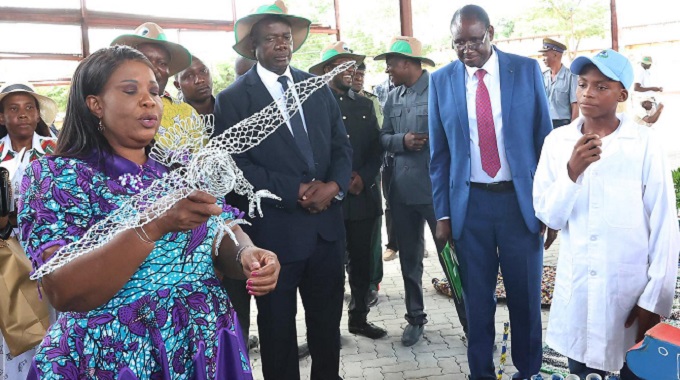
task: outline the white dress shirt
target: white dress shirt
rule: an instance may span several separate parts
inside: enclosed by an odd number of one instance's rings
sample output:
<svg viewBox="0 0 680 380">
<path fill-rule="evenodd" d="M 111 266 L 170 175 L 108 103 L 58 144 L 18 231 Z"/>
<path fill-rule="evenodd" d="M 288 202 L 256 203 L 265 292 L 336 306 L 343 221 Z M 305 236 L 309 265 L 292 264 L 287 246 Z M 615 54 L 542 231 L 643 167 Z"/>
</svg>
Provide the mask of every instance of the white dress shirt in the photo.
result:
<svg viewBox="0 0 680 380">
<path fill-rule="evenodd" d="M 277 103 L 281 112 L 285 117 L 287 114 L 285 102 L 282 98 L 284 93 L 283 88 L 280 82 L 278 82 L 279 75 L 268 70 L 258 63 L 257 62 L 256 72 L 272 97 Z M 300 105 L 300 101 L 297 93 L 295 89 L 292 75 L 290 71 L 290 67 L 287 67 L 285 72 L 281 75 L 288 77 L 288 84 L 291 89 L 296 102 Z M 302 107 L 299 106 L 299 112 L 306 132 L 307 130 L 306 123 Z M 290 132 L 294 135 L 292 128 L 288 119 L 287 118 L 286 123 Z"/>
<path fill-rule="evenodd" d="M 512 176 L 506 156 L 502 131 L 503 126 L 501 105 L 500 72 L 498 57 L 492 48 L 492 54 L 482 68 L 486 71 L 483 81 L 487 88 L 489 93 L 501 167 L 495 177 L 490 177 L 482 168 L 476 112 L 476 94 L 479 81 L 475 75 L 476 71 L 480 68 L 466 66 L 466 96 L 470 134 L 471 171 L 470 178 L 470 182 L 488 183 L 512 180 Z"/>
<path fill-rule="evenodd" d="M 635 76 L 634 83 L 639 83 L 643 87 L 659 87 L 654 72 L 651 68 L 645 69 L 639 65 L 635 68 Z M 641 99 L 645 97 L 655 97 L 660 94 L 656 91 L 645 91 L 643 92 L 633 91 L 636 105 L 639 105 Z M 659 101 L 658 97 L 656 100 Z"/>
<path fill-rule="evenodd" d="M 617 371 L 623 366 L 625 352 L 636 342 L 637 322 L 628 329 L 623 326 L 634 305 L 664 316 L 669 316 L 674 298 L 680 240 L 672 179 L 660 142 L 649 128 L 637 124 L 625 115 L 619 114 L 620 125 L 617 131 L 604 138 L 601 159 L 591 164 L 574 183 L 567 174 L 567 165 L 574 146 L 582 134 L 583 117 L 552 132 L 545 139 L 534 180 L 533 199 L 536 216 L 550 228 L 562 230 L 555 285 L 545 343 L 558 352 L 598 370 Z"/>
</svg>

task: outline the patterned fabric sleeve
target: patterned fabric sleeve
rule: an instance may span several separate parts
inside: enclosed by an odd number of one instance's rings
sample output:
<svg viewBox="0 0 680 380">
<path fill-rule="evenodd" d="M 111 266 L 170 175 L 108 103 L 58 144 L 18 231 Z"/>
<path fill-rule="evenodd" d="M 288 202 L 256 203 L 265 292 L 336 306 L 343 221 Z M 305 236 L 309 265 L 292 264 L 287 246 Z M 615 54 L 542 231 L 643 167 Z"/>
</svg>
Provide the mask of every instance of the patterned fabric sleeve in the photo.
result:
<svg viewBox="0 0 680 380">
<path fill-rule="evenodd" d="M 225 202 L 223 198 L 218 198 L 217 204 L 221 206 L 223 210 L 222 214 L 219 216 L 226 221 L 236 219 L 243 219 L 245 215 L 245 212 L 241 211 L 237 208 L 230 205 Z"/>
<path fill-rule="evenodd" d="M 94 182 L 92 169 L 77 160 L 49 157 L 44 157 L 32 162 L 23 179 L 21 189 L 23 195 L 19 207 L 18 221 L 21 233 L 21 243 L 30 259 L 35 270 L 44 264 L 43 252 L 53 246 L 64 246 L 82 237 L 89 227 L 96 222 L 94 215 L 104 210 L 93 190 Z"/>
</svg>

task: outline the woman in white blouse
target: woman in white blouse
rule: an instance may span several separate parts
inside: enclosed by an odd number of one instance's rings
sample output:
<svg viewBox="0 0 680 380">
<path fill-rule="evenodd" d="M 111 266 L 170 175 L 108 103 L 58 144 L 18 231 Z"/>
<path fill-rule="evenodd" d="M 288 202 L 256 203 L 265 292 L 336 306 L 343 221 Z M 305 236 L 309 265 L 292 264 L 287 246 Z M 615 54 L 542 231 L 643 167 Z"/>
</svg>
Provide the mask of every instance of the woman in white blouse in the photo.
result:
<svg viewBox="0 0 680 380">
<path fill-rule="evenodd" d="M 52 99 L 38 94 L 29 85 L 21 84 L 9 84 L 0 90 L 0 165 L 8 170 L 14 196 L 10 206 L 10 214 L 0 218 L 0 238 L 5 239 L 13 238 L 18 232 L 16 225 L 16 202 L 20 194 L 20 187 L 24 172 L 30 162 L 47 154 L 51 154 L 56 147 L 56 140 L 52 138 L 48 125 L 53 124 L 57 111 L 57 105 Z M 16 357 L 11 355 L 5 340 L 0 333 L 0 373 L 4 379 L 12 379 L 19 380 L 26 379 L 31 361 L 35 351 L 32 349 Z"/>
</svg>

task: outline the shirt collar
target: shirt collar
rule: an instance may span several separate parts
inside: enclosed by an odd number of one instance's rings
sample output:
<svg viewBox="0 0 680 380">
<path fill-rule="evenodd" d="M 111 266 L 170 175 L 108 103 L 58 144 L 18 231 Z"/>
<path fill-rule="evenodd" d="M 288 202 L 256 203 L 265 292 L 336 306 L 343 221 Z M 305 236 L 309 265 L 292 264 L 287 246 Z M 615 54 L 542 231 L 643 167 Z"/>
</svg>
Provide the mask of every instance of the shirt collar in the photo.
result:
<svg viewBox="0 0 680 380">
<path fill-rule="evenodd" d="M 14 152 L 15 154 L 19 152 L 13 151 L 12 146 L 11 140 L 8 134 L 0 140 L 0 143 L 3 144 L 3 149 L 0 153 L 0 157 L 4 158 L 10 151 Z M 45 153 L 41 145 L 41 141 L 45 138 L 34 132 L 32 140 L 32 146 L 30 150 L 36 150 L 40 155 L 44 155 Z"/>
<path fill-rule="evenodd" d="M 493 76 L 491 77 L 496 77 L 499 73 L 500 69 L 499 68 L 499 63 L 497 54 L 492 47 L 490 56 L 487 61 L 481 68 L 485 70 L 487 74 Z M 472 67 L 465 65 L 466 71 L 469 78 L 473 77 L 480 68 L 475 67 Z"/>
<path fill-rule="evenodd" d="M 124 174 L 139 174 L 144 167 L 149 168 L 161 174 L 165 173 L 169 170 L 166 167 L 149 157 L 144 165 L 139 165 L 114 153 L 94 151 L 88 156 L 84 160 L 105 174 L 110 178 L 117 178 Z"/>
<path fill-rule="evenodd" d="M 410 88 L 419 95 L 423 93 L 427 90 L 429 83 L 429 72 L 426 70 L 422 70 L 422 74 L 416 82 Z M 405 94 L 408 88 L 404 85 L 401 85 L 399 91 L 399 95 L 402 96 Z"/>
<path fill-rule="evenodd" d="M 620 122 L 616 138 L 622 138 L 626 139 L 635 138 L 637 133 L 635 124 L 629 116 L 624 113 L 617 113 L 616 116 Z M 582 129 L 585 120 L 583 116 L 579 116 L 576 120 L 567 126 L 561 127 L 560 130 L 563 128 L 569 128 L 570 130 L 568 135 L 572 141 L 576 141 L 583 136 Z"/>
<path fill-rule="evenodd" d="M 256 71 L 262 82 L 268 85 L 278 84 L 278 79 L 281 75 L 279 75 L 265 68 L 258 62 L 256 65 Z M 282 75 L 288 77 L 292 83 L 294 81 L 290 70 L 290 66 L 288 66 L 285 71 Z"/>
</svg>

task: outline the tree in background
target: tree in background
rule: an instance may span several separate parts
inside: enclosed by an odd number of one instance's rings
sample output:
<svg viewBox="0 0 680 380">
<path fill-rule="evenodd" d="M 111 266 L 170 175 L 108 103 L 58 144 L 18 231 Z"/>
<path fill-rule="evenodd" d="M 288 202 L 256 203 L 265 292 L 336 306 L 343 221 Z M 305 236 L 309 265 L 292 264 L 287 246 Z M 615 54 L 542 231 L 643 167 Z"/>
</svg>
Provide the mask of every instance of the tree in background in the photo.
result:
<svg viewBox="0 0 680 380">
<path fill-rule="evenodd" d="M 535 35 L 560 35 L 565 37 L 568 47 L 568 52 L 570 59 L 574 59 L 580 43 L 584 39 L 590 37 L 604 37 L 609 23 L 609 4 L 604 0 L 540 0 L 537 5 L 527 10 L 525 14 L 512 22 L 510 37 L 517 37 Z M 506 21 L 506 28 L 502 31 L 506 31 L 510 21 Z"/>
<path fill-rule="evenodd" d="M 70 86 L 66 85 L 61 86 L 42 86 L 36 87 L 36 92 L 39 94 L 50 98 L 56 102 L 58 107 L 59 112 L 65 112 L 69 93 Z"/>
<path fill-rule="evenodd" d="M 217 95 L 220 92 L 228 87 L 235 79 L 234 62 L 222 62 L 217 64 L 211 68 L 211 74 L 213 81 L 213 94 Z"/>
</svg>

